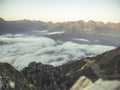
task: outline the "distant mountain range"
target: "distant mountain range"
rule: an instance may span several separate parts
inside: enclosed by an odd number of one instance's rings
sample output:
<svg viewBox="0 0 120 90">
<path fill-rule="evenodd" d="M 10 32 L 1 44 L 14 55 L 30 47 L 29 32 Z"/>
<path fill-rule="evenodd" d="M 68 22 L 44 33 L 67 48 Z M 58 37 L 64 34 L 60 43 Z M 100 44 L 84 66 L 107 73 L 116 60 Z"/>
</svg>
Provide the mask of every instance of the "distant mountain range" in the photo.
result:
<svg viewBox="0 0 120 90">
<path fill-rule="evenodd" d="M 45 29 L 50 30 L 62 30 L 60 29 L 65 30 L 89 30 L 87 31 L 95 30 L 120 30 L 120 23 L 111 23 L 113 22 L 106 23 L 93 21 L 91 20 L 87 22 L 82 21 L 84 20 L 74 21 L 63 22 L 59 23 L 61 22 L 56 23 L 48 22 L 36 21 L 34 20 L 30 21 L 32 20 L 28 20 L 24 19 L 26 20 L 10 21 L 6 21 L 2 18 L 0 18 L 0 33 L 18 32 L 26 32 L 26 30 L 41 30 Z"/>
</svg>

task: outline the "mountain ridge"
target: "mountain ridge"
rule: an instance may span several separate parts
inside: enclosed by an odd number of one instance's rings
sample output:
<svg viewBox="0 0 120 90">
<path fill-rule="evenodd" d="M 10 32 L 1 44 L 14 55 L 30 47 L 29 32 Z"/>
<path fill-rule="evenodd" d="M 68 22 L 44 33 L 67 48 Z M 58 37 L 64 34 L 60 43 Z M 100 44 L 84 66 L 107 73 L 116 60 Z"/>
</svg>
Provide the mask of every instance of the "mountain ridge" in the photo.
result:
<svg viewBox="0 0 120 90">
<path fill-rule="evenodd" d="M 120 23 L 120 22 L 114 22 L 110 21 L 106 22 L 98 20 L 98 21 L 90 19 L 91 20 L 86 21 L 82 19 L 75 20 L 71 20 L 59 22 L 60 21 L 56 22 L 48 21 L 38 20 L 30 19 L 26 19 L 12 20 L 5 20 L 5 19 L 0 17 L 0 21 L 9 21 L 7 22 L 12 21 L 34 21 L 39 22 L 52 23 L 61 23 L 74 22 L 98 22 L 106 24 L 111 23 L 116 23 L 114 24 Z"/>
<path fill-rule="evenodd" d="M 45 30 L 43 29 L 52 30 L 63 30 L 61 29 L 66 30 L 85 30 L 89 31 L 94 30 L 118 30 L 119 32 L 120 28 L 120 23 L 111 23 L 113 22 L 104 23 L 100 21 L 101 22 L 97 21 L 89 20 L 88 22 L 84 22 L 83 20 L 74 21 L 62 22 L 55 23 L 49 22 L 38 21 L 32 20 L 28 20 L 24 19 L 26 20 L 10 21 L 5 21 L 4 19 L 0 18 L 0 28 L 2 32 L 0 33 L 4 32 L 8 32 L 7 33 L 11 31 L 12 32 L 23 31 L 25 32 L 27 30 Z"/>
</svg>

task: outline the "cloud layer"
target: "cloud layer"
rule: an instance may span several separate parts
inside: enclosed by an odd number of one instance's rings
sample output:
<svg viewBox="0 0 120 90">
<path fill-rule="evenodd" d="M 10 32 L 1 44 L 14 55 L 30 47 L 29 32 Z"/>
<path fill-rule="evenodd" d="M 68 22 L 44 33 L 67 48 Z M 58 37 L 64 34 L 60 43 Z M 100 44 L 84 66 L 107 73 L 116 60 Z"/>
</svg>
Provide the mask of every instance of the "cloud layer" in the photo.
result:
<svg viewBox="0 0 120 90">
<path fill-rule="evenodd" d="M 26 66 L 31 62 L 33 61 L 40 62 L 47 64 L 51 64 L 55 66 L 60 65 L 67 62 L 71 60 L 78 60 L 85 57 L 98 55 L 99 54 L 112 49 L 116 47 L 111 46 L 99 45 L 93 45 L 83 44 L 79 44 L 69 41 L 63 43 L 59 43 L 59 42 L 54 40 L 50 38 L 45 37 L 41 37 L 29 36 L 20 34 L 16 35 L 12 35 L 8 34 L 10 35 L 4 35 L 0 36 L 0 41 L 8 43 L 6 44 L 0 45 L 0 62 L 7 62 L 11 64 L 17 68 L 19 70 Z"/>
</svg>

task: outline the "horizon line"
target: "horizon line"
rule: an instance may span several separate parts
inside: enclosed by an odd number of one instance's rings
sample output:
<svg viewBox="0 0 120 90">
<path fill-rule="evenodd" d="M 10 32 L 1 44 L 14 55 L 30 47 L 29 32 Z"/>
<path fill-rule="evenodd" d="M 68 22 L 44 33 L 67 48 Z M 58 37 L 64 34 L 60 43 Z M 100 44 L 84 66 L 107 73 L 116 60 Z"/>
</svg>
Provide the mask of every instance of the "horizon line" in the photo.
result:
<svg viewBox="0 0 120 90">
<path fill-rule="evenodd" d="M 82 19 L 74 20 L 70 20 L 60 21 L 56 21 L 48 20 L 48 21 L 37 19 L 25 19 L 27 18 L 23 19 L 5 19 L 1 17 L 0 18 L 3 19 L 5 21 L 24 21 L 24 20 L 28 21 L 26 20 L 31 21 L 39 21 L 49 23 L 49 22 L 52 23 L 61 23 L 72 22 L 76 22 L 80 21 L 87 22 L 92 21 L 97 22 L 101 22 L 105 24 L 110 23 L 120 23 L 120 20 L 119 22 L 109 21 L 105 21 L 107 22 L 100 20 L 91 20 L 93 19 L 86 20 Z"/>
</svg>

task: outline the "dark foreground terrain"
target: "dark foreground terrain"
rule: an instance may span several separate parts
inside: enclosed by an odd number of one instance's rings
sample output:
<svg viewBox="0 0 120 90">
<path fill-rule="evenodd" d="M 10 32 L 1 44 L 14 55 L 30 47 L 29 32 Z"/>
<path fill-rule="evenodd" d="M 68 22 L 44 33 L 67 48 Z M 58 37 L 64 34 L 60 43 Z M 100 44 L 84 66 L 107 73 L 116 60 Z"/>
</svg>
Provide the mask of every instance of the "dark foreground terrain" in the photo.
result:
<svg viewBox="0 0 120 90">
<path fill-rule="evenodd" d="M 81 60 L 78 60 L 72 61 L 61 66 L 55 67 L 54 67 L 51 65 L 45 65 L 41 63 L 38 63 L 34 62 L 30 63 L 28 67 L 26 67 L 22 70 L 21 71 L 17 71 L 14 67 L 7 63 L 0 63 L 0 87 L 1 89 L 4 88 L 3 90 L 69 90 L 76 81 L 77 80 L 78 80 L 80 76 L 85 76 L 91 80 L 93 82 L 94 82 L 100 78 L 101 78 L 104 80 L 113 80 L 115 79 L 120 80 L 120 47 L 117 48 L 113 50 L 109 51 L 95 57 L 89 58 L 85 58 Z M 120 88 L 119 88 L 115 90 L 120 90 Z"/>
</svg>

